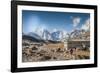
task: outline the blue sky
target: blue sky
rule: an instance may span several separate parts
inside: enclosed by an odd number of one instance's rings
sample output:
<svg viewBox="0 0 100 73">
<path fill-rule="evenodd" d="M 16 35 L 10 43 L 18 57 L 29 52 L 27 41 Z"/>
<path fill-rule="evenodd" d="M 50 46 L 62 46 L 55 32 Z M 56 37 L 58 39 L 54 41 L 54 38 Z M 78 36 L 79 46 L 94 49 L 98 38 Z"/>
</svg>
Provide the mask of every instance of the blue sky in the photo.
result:
<svg viewBox="0 0 100 73">
<path fill-rule="evenodd" d="M 23 10 L 22 13 L 22 18 L 23 32 L 25 33 L 34 32 L 39 29 L 46 29 L 50 31 L 52 31 L 56 29 L 57 30 L 63 30 L 69 32 L 76 28 L 80 29 L 82 26 L 83 25 L 85 24 L 88 19 L 90 19 L 90 14 L 86 13 L 76 13 L 72 12 L 74 13 L 69 12 L 71 13 L 67 12 L 55 12 L 41 11 L 35 11 Z"/>
</svg>

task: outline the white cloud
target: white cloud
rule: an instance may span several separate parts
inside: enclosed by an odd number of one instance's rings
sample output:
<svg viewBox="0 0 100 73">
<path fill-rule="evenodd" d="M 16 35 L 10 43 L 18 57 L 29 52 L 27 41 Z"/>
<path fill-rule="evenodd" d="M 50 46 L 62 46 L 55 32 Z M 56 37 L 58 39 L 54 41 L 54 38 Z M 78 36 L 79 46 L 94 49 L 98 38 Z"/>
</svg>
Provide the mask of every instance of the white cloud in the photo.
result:
<svg viewBox="0 0 100 73">
<path fill-rule="evenodd" d="M 41 27 L 41 25 L 37 27 L 33 32 L 37 33 L 39 36 L 42 36 L 43 31 L 46 29 L 47 29 L 47 27 L 43 25 Z"/>
<path fill-rule="evenodd" d="M 82 25 L 81 29 L 87 30 L 86 31 L 90 29 L 90 19 L 87 19 L 83 25 Z"/>
<path fill-rule="evenodd" d="M 27 33 L 35 31 L 36 28 L 38 27 L 40 20 L 37 16 L 31 16 L 25 21 L 26 23 L 24 24 L 28 25 L 24 28 L 25 33 Z"/>
<path fill-rule="evenodd" d="M 79 17 L 73 17 L 73 21 L 72 19 L 73 23 L 73 27 L 79 26 L 78 25 L 80 22 L 81 18 Z"/>
<path fill-rule="evenodd" d="M 58 31 L 56 28 L 51 31 L 54 32 Z"/>
</svg>

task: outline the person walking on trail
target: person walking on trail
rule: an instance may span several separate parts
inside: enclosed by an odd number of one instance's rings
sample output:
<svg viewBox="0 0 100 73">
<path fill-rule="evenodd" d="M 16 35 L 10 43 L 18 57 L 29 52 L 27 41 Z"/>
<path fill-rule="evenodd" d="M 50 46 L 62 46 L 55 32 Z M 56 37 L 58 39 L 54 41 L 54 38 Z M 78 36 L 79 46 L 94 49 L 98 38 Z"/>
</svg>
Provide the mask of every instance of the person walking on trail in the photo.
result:
<svg viewBox="0 0 100 73">
<path fill-rule="evenodd" d="M 73 49 L 71 48 L 70 50 L 70 54 L 73 55 Z"/>
<path fill-rule="evenodd" d="M 70 50 L 71 59 L 75 59 L 74 53 L 74 49 L 72 47 Z"/>
</svg>

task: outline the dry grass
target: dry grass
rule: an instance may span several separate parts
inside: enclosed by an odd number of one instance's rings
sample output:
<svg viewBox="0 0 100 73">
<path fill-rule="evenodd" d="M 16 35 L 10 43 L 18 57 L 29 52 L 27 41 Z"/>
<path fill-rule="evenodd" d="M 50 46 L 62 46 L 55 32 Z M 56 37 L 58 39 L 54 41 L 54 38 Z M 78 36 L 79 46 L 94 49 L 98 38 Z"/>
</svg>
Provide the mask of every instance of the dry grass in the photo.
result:
<svg viewBox="0 0 100 73">
<path fill-rule="evenodd" d="M 43 48 L 64 48 L 64 44 L 63 43 L 59 43 L 55 44 L 49 43 L 51 44 L 44 45 Z"/>
<path fill-rule="evenodd" d="M 74 60 L 89 59 L 90 57 L 90 52 L 86 50 L 74 50 L 73 54 L 70 54 L 69 50 L 65 50 L 64 47 L 63 43 L 59 43 L 55 44 L 49 44 L 42 46 L 41 45 L 41 50 L 38 50 L 32 51 L 31 48 L 30 48 L 25 51 L 24 49 L 23 52 L 22 57 L 23 55 L 22 60 L 24 62 L 31 62 L 46 61 L 52 61 L 67 60 L 73 60 L 74 58 Z M 57 49 L 60 48 L 62 49 Z"/>
</svg>

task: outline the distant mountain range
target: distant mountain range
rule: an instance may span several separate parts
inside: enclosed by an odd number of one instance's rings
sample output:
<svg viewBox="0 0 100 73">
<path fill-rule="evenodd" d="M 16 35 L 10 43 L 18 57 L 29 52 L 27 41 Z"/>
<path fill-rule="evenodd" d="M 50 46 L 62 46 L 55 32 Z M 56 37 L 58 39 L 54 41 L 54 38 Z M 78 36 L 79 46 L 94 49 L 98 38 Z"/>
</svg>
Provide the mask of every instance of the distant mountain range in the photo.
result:
<svg viewBox="0 0 100 73">
<path fill-rule="evenodd" d="M 61 35 L 62 37 L 61 31 L 56 31 L 51 33 L 47 30 L 45 30 L 40 34 L 34 32 L 30 32 L 26 34 L 24 33 L 22 33 L 22 39 L 25 40 L 29 40 L 35 42 L 39 42 L 48 43 L 46 42 L 51 43 L 57 43 L 61 42 L 61 37 L 62 39 Z M 41 35 L 41 36 L 40 37 L 40 35 Z"/>
<path fill-rule="evenodd" d="M 54 32 L 51 34 L 52 40 L 57 41 L 61 41 L 61 40 L 63 37 L 63 32 L 61 31 L 58 31 Z"/>
<path fill-rule="evenodd" d="M 39 40 L 42 40 L 42 37 L 41 37 L 37 34 L 33 32 L 28 33 L 27 35 L 35 38 Z"/>
<path fill-rule="evenodd" d="M 44 40 L 40 39 L 36 38 L 38 37 L 27 35 L 22 35 L 22 39 L 24 40 L 28 40 L 36 42 L 46 42 Z"/>
<path fill-rule="evenodd" d="M 85 40 L 90 37 L 90 31 L 88 31 L 81 29 L 83 30 L 74 30 L 69 34 L 70 38 L 77 39 L 84 39 Z"/>
<path fill-rule="evenodd" d="M 44 30 L 42 36 L 43 39 L 46 40 L 47 40 L 60 41 L 61 41 L 63 35 L 62 31 L 55 31 L 51 33 L 47 30 Z"/>
<path fill-rule="evenodd" d="M 71 38 L 78 37 L 76 38 L 80 38 L 84 35 L 82 34 L 86 32 L 85 30 L 74 30 L 68 34 L 67 32 L 59 31 L 55 31 L 51 33 L 47 30 L 45 30 L 40 34 L 33 32 L 31 32 L 27 34 L 23 33 L 23 39 L 26 39 L 31 40 L 35 42 L 43 42 L 47 41 L 52 42 L 57 41 L 55 42 L 60 41 L 61 41 L 66 38 L 66 39 L 70 37 Z M 41 36 L 40 37 L 40 35 L 41 35 Z M 65 38 L 64 39 L 64 37 L 65 37 Z"/>
<path fill-rule="evenodd" d="M 51 40 L 52 39 L 51 34 L 48 30 L 44 30 L 41 34 L 42 36 L 41 37 L 45 40 Z"/>
</svg>

